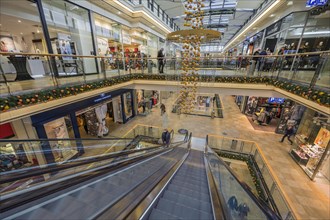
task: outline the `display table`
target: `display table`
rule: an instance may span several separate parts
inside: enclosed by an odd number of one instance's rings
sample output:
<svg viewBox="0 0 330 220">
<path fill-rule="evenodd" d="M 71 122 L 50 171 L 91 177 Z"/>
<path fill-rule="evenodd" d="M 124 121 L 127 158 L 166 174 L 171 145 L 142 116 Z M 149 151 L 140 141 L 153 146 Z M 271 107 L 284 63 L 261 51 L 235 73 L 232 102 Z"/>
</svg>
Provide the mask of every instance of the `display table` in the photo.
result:
<svg viewBox="0 0 330 220">
<path fill-rule="evenodd" d="M 30 80 L 34 80 L 28 72 L 26 67 L 27 59 L 26 57 L 22 56 L 23 57 L 10 56 L 8 57 L 7 57 L 14 66 L 16 70 L 17 74 L 15 81 Z"/>
</svg>

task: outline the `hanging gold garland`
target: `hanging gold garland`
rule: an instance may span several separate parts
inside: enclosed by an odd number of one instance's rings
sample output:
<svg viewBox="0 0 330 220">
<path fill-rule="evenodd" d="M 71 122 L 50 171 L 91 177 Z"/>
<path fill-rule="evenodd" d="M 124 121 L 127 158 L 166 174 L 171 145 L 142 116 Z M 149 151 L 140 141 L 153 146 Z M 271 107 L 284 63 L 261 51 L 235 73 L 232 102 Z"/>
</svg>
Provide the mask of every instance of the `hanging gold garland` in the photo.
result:
<svg viewBox="0 0 330 220">
<path fill-rule="evenodd" d="M 204 11 L 201 9 L 206 6 L 203 3 L 204 0 L 188 0 L 184 5 L 186 10 L 185 13 L 186 14 L 184 26 L 187 27 L 191 27 L 191 29 L 186 30 L 182 30 L 170 33 L 167 37 L 167 40 L 172 41 L 183 43 L 182 73 L 181 71 L 181 83 L 182 87 L 180 93 L 181 99 L 180 100 L 181 113 L 188 113 L 192 112 L 195 106 L 197 88 L 199 65 L 201 54 L 200 46 L 202 41 L 207 41 L 220 38 L 220 32 L 212 30 L 204 30 L 203 25 Z"/>
</svg>

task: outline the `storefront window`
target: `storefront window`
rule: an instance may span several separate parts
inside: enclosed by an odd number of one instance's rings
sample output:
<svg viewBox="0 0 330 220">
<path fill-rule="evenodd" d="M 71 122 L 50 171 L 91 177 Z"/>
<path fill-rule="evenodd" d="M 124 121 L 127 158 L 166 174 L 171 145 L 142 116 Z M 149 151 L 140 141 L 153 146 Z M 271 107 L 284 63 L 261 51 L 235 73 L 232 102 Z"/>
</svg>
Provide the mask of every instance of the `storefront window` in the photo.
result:
<svg viewBox="0 0 330 220">
<path fill-rule="evenodd" d="M 108 101 L 85 109 L 79 110 L 81 111 L 76 112 L 76 116 L 80 134 L 81 138 L 99 137 L 100 138 L 108 135 L 111 128 L 114 127 L 114 123 L 118 121 L 114 113 L 114 104 L 112 99 Z"/>
<path fill-rule="evenodd" d="M 158 45 L 158 40 L 156 36 L 151 34 L 149 34 L 148 37 L 148 43 L 147 41 L 148 49 L 148 55 L 153 58 L 156 58 L 157 57 L 158 47 L 157 49 Z M 153 61 L 155 61 L 154 59 Z"/>
<path fill-rule="evenodd" d="M 121 25 L 103 16 L 94 13 L 95 28 L 97 44 L 97 55 L 103 56 L 107 56 L 107 59 L 99 59 L 99 64 L 100 72 L 106 72 L 107 74 L 116 73 L 117 68 L 123 69 L 122 56 L 121 29 Z"/>
<path fill-rule="evenodd" d="M 124 104 L 126 119 L 130 118 L 131 117 L 133 113 L 132 108 L 132 99 L 131 94 L 132 93 L 128 92 L 123 95 L 124 97 Z"/>
<path fill-rule="evenodd" d="M 293 147 L 290 152 L 293 159 L 301 166 L 308 176 L 312 179 L 323 176 L 330 180 L 329 165 L 329 146 L 330 134 L 329 130 L 330 128 L 328 122 L 327 124 L 328 119 L 325 115 L 321 115 L 310 109 L 308 109 L 305 113 L 301 124 L 299 128 L 295 137 L 295 143 Z"/>
<path fill-rule="evenodd" d="M 77 154 L 78 153 L 77 148 L 74 141 L 66 140 L 60 140 L 63 139 L 72 139 L 74 138 L 74 134 L 71 121 L 69 116 L 65 116 L 65 117 L 60 118 L 44 124 L 44 128 L 48 139 L 60 139 L 57 141 L 49 141 L 50 146 L 55 160 L 55 162 L 60 162 L 65 161 L 71 158 Z"/>
<path fill-rule="evenodd" d="M 30 53 L 48 53 L 40 20 L 38 9 L 33 1 L 21 0 L 11 1 L 13 0 L 3 0 L 0 4 L 0 19 L 1 23 L 0 32 L 0 51 L 3 52 Z M 32 79 L 36 76 L 44 76 L 50 73 L 48 62 L 42 57 L 36 57 L 32 56 L 28 57 L 24 56 L 17 57 L 16 60 L 8 59 L 10 57 L 0 56 L 1 68 L 6 76 L 7 80 L 21 80 Z M 26 63 L 26 70 L 26 74 L 20 74 L 20 76 L 16 75 L 16 69 L 14 64 L 18 63 Z"/>
<path fill-rule="evenodd" d="M 298 52 L 314 52 L 325 51 L 329 50 L 330 46 L 330 25 L 329 21 L 330 17 L 330 13 L 321 13 L 323 14 L 312 16 L 314 15 L 309 15 L 307 22 L 306 27 L 304 31 L 301 46 Z M 311 79 L 312 79 L 316 69 L 321 60 L 320 55 L 308 55 L 310 56 L 305 56 L 300 59 L 299 65 L 300 69 L 305 70 L 305 77 L 308 77 L 309 83 Z M 328 87 L 329 77 L 329 61 L 325 59 L 326 63 L 322 64 L 324 67 L 320 74 L 317 81 L 316 80 L 316 85 Z"/>
<path fill-rule="evenodd" d="M 80 7 L 64 1 L 48 0 L 42 0 L 43 8 L 46 19 L 51 40 L 51 42 L 54 53 L 60 54 L 79 55 L 89 55 L 94 54 L 93 43 L 88 11 Z M 75 58 L 62 56 L 57 61 L 58 71 L 59 75 L 71 75 L 97 73 L 95 60 L 87 58 Z"/>
</svg>

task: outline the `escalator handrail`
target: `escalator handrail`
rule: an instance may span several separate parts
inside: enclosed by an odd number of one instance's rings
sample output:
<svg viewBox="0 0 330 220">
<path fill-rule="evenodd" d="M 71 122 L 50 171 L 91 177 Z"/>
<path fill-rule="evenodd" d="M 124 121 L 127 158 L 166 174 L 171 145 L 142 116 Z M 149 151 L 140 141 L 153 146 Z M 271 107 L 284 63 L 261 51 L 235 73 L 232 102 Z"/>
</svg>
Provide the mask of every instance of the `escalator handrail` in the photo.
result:
<svg viewBox="0 0 330 220">
<path fill-rule="evenodd" d="M 99 168 L 95 168 L 98 170 L 93 170 L 93 172 L 88 174 L 88 175 L 83 172 L 77 178 L 77 174 L 73 174 L 74 178 L 63 177 L 61 181 L 57 180 L 50 182 L 32 187 L 26 191 L 18 195 L 15 191 L 12 196 L 6 196 L 6 198 L 1 197 L 0 201 L 1 201 L 0 211 L 2 213 L 18 206 L 26 204 L 35 200 L 49 195 L 68 188 L 81 183 L 89 180 L 101 175 L 104 175 L 105 173 L 115 171 L 113 172 L 119 171 L 122 167 L 126 167 L 138 161 L 146 159 L 155 155 L 159 155 L 167 151 L 171 151 L 171 148 L 164 148 L 157 151 L 151 152 L 147 155 L 145 154 L 130 158 L 125 159 L 112 164 L 108 164 Z"/>
<path fill-rule="evenodd" d="M 7 142 L 5 143 L 12 142 L 14 143 L 19 142 L 39 142 L 56 141 L 98 141 L 98 143 L 101 139 L 102 141 L 111 140 L 113 141 L 118 140 L 132 140 L 132 138 L 121 138 L 117 137 L 113 138 L 106 138 L 102 137 L 102 139 L 98 138 L 72 138 L 54 139 L 0 139 L 0 143 L 3 142 Z"/>
<path fill-rule="evenodd" d="M 156 146 L 158 147 L 154 147 L 139 149 L 135 149 L 126 151 L 122 151 L 109 154 L 105 155 L 100 155 L 92 157 L 69 160 L 65 162 L 67 163 L 61 164 L 46 164 L 47 167 L 35 167 L 17 170 L 13 176 L 12 172 L 8 174 L 4 173 L 1 174 L 0 183 L 1 184 L 7 183 L 23 179 L 50 173 L 55 172 L 57 172 L 72 168 L 91 163 L 97 162 L 122 156 L 126 156 L 133 153 L 137 153 L 143 151 L 148 151 L 155 150 L 165 147 L 163 146 Z M 6 176 L 6 175 L 11 175 L 7 177 Z"/>
<path fill-rule="evenodd" d="M 238 183 L 248 195 L 263 212 L 268 218 L 268 219 L 277 220 L 277 219 L 280 220 L 281 218 L 270 208 L 262 201 L 252 193 L 252 192 L 247 184 L 239 180 L 239 179 L 237 176 L 226 163 L 222 160 L 220 156 L 213 151 L 209 146 L 205 146 L 208 148 L 209 148 L 221 163 L 230 173 L 235 179 Z"/>
</svg>

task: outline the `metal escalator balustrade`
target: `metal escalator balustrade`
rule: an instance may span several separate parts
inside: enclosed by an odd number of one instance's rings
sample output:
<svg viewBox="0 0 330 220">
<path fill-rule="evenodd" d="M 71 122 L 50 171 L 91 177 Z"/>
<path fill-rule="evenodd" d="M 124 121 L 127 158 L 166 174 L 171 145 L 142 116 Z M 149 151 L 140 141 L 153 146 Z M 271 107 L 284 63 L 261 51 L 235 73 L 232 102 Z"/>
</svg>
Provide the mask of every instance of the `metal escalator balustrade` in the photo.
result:
<svg viewBox="0 0 330 220">
<path fill-rule="evenodd" d="M 129 191 L 138 186 L 142 181 L 158 171 L 162 167 L 170 166 L 176 161 L 172 158 L 180 159 L 186 150 L 182 149 L 178 149 L 166 148 L 161 154 L 140 162 L 122 170 L 112 174 L 105 174 L 90 180 L 89 181 L 74 185 L 58 192 L 28 203 L 16 208 L 3 212 L 2 216 L 6 219 L 32 219 L 41 218 L 43 215 L 50 219 L 75 219 L 95 217 L 110 206 L 114 204 Z"/>
</svg>

